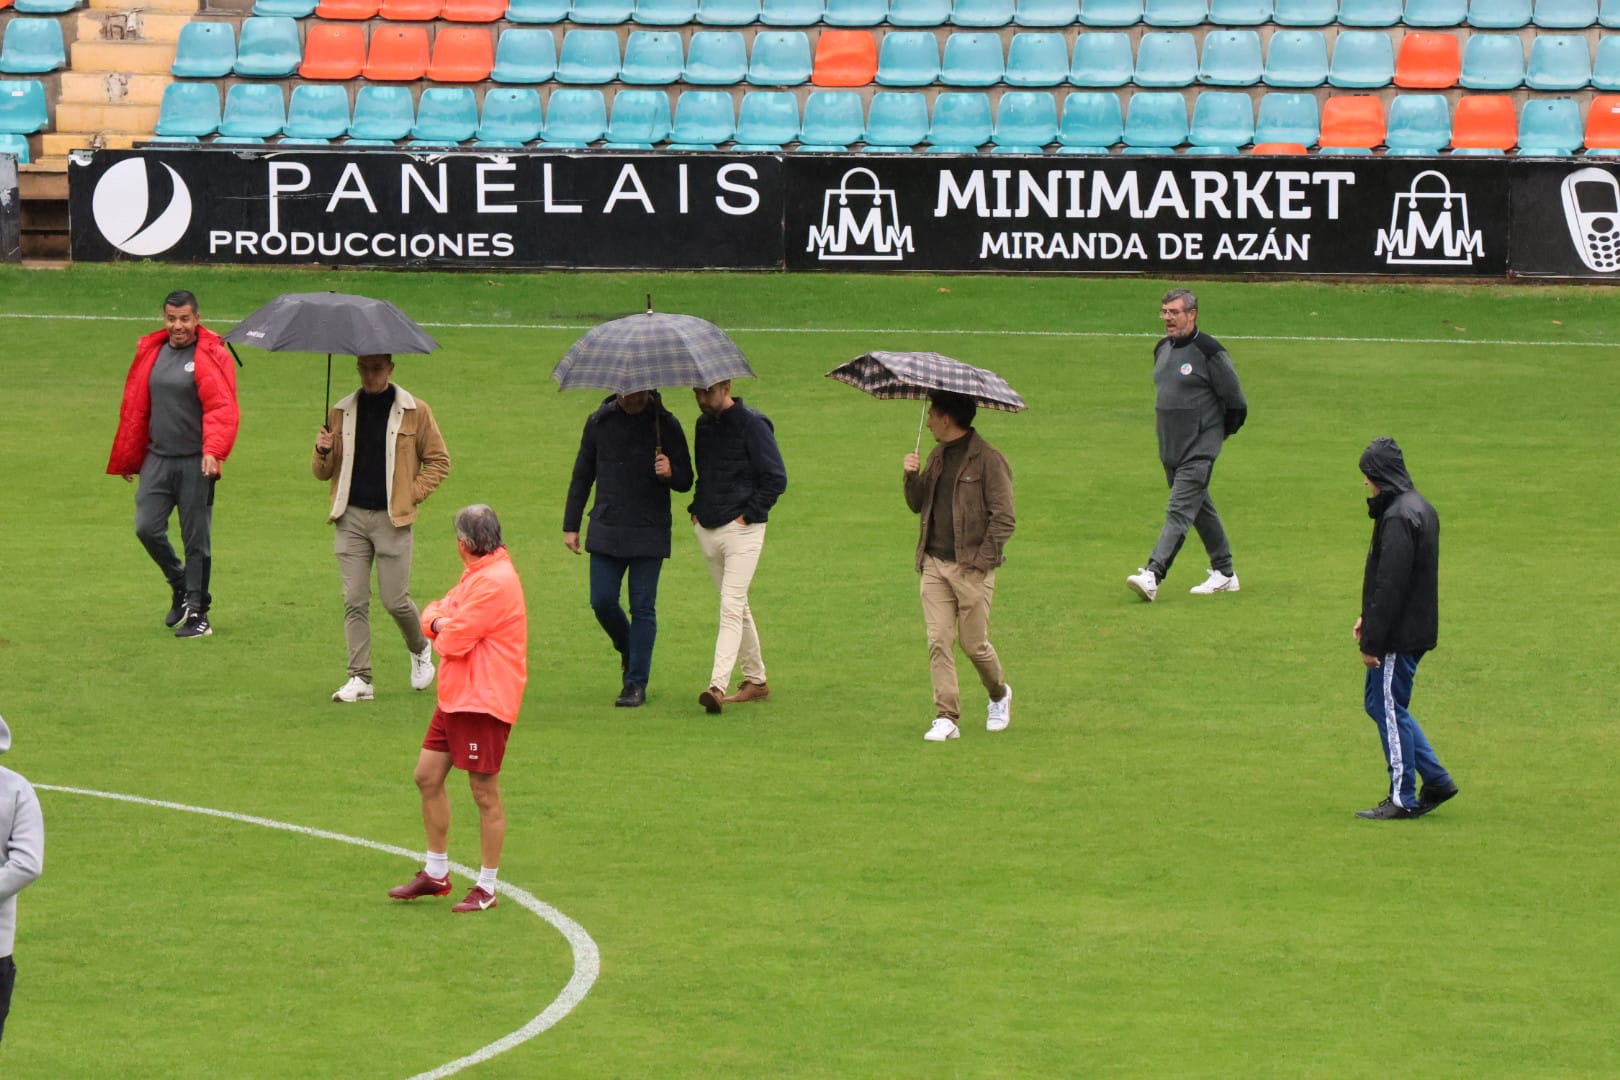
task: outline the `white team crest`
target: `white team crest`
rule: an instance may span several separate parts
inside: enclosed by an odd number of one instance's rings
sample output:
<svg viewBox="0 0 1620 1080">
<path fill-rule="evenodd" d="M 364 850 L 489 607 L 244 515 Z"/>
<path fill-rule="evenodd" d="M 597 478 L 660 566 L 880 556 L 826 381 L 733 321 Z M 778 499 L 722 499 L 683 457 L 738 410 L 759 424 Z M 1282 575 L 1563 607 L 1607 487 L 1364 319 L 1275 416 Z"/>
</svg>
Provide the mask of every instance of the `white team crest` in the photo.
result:
<svg viewBox="0 0 1620 1080">
<path fill-rule="evenodd" d="M 187 362 L 184 366 L 184 370 L 188 373 L 193 373 L 195 369 L 195 363 L 194 362 Z"/>
<path fill-rule="evenodd" d="M 1190 363 L 1185 363 L 1180 366 L 1179 371 L 1183 376 L 1190 375 L 1194 369 Z"/>
</svg>

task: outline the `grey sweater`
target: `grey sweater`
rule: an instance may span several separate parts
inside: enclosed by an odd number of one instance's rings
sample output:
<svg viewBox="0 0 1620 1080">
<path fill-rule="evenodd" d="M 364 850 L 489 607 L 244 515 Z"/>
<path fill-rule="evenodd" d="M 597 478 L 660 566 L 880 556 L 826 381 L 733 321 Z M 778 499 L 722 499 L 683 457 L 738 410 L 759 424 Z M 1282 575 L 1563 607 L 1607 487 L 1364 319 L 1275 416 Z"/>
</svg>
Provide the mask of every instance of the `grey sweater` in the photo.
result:
<svg viewBox="0 0 1620 1080">
<path fill-rule="evenodd" d="M 1216 459 L 1225 437 L 1238 431 L 1247 416 L 1246 400 L 1230 358 L 1218 341 L 1198 330 L 1184 339 L 1162 338 L 1155 347 L 1153 377 L 1156 389 L 1156 419 L 1161 462 L 1171 468 L 1196 459 Z"/>
<path fill-rule="evenodd" d="M 35 790 L 22 776 L 8 769 L 0 768 L 0 957 L 10 956 L 14 949 L 16 921 L 16 894 L 36 879 L 42 872 L 45 840 L 42 812 Z M 10 735 L 4 721 L 0 719 L 0 754 L 10 747 Z"/>
</svg>

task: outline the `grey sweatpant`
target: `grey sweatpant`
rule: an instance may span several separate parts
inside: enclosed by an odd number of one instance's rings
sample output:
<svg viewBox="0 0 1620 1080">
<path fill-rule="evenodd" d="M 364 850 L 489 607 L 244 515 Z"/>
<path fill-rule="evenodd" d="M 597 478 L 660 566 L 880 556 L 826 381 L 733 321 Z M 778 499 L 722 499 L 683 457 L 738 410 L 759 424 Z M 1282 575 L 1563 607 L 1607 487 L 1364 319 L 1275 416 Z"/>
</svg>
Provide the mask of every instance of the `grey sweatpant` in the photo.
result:
<svg viewBox="0 0 1620 1080">
<path fill-rule="evenodd" d="M 1184 541 L 1189 528 L 1195 528 L 1207 551 L 1211 568 L 1229 576 L 1232 572 L 1233 562 L 1228 540 L 1218 513 L 1207 492 L 1214 462 L 1208 459 L 1196 459 L 1177 466 L 1165 466 L 1165 472 L 1170 491 L 1165 524 L 1147 565 L 1161 581 L 1166 577 Z"/>
<path fill-rule="evenodd" d="M 201 456 L 167 457 L 148 452 L 142 465 L 135 503 L 135 533 L 172 588 L 183 588 L 191 607 L 206 613 L 210 606 L 209 582 L 211 567 L 211 521 L 216 479 L 202 475 Z M 185 559 L 183 565 L 169 540 L 169 519 L 178 508 Z"/>
</svg>

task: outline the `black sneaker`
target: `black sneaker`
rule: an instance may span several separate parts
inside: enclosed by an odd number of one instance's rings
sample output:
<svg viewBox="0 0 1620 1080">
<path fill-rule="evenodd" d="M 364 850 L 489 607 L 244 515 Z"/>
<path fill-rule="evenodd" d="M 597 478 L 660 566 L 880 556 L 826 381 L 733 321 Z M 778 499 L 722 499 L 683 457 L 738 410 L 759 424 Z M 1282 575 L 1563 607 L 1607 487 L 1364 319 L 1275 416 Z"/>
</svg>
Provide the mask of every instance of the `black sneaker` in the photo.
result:
<svg viewBox="0 0 1620 1080">
<path fill-rule="evenodd" d="M 213 633 L 206 613 L 192 610 L 188 607 L 184 619 L 174 631 L 174 636 L 178 638 L 192 638 L 209 636 Z"/>
<path fill-rule="evenodd" d="M 1454 784 L 1447 788 L 1437 788 L 1433 785 L 1426 784 L 1420 793 L 1418 809 L 1420 813 L 1427 813 L 1459 794 L 1459 788 Z"/>
<path fill-rule="evenodd" d="M 614 702 L 616 707 L 625 707 L 630 708 L 643 706 L 646 698 L 644 688 L 635 684 L 626 682 L 623 687 L 622 692 Z"/>
<path fill-rule="evenodd" d="M 171 606 L 164 619 L 165 626 L 172 628 L 184 620 L 186 613 L 186 589 L 182 586 L 172 588 L 172 601 Z"/>
<path fill-rule="evenodd" d="M 1373 808 L 1356 812 L 1355 816 L 1362 819 L 1381 820 L 1404 819 L 1414 818 L 1420 816 L 1422 811 L 1415 811 L 1400 807 L 1394 804 L 1391 799 L 1386 798 Z"/>
</svg>

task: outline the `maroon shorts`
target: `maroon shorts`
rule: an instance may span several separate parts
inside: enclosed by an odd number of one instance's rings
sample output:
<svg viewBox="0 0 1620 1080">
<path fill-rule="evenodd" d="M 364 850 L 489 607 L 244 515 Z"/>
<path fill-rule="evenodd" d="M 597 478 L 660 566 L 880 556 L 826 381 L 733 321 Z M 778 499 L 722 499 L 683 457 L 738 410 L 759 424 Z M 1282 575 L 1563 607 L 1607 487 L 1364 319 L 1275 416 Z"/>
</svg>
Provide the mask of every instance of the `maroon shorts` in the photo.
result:
<svg viewBox="0 0 1620 1080">
<path fill-rule="evenodd" d="M 472 773 L 493 775 L 499 773 L 511 725 L 489 714 L 474 712 L 446 712 L 436 708 L 422 746 L 426 750 L 450 754 L 456 767 Z"/>
</svg>

